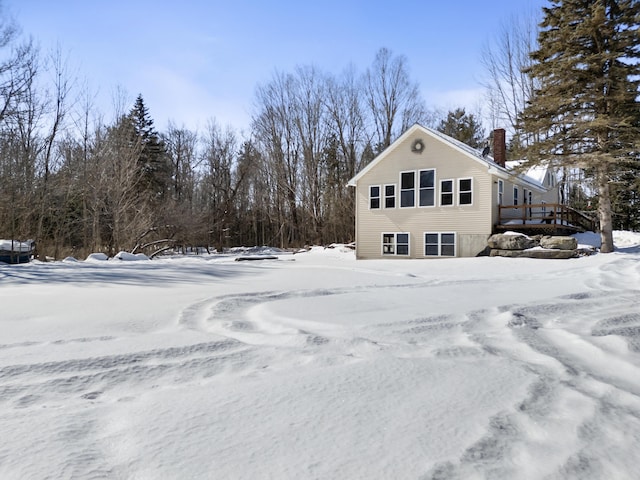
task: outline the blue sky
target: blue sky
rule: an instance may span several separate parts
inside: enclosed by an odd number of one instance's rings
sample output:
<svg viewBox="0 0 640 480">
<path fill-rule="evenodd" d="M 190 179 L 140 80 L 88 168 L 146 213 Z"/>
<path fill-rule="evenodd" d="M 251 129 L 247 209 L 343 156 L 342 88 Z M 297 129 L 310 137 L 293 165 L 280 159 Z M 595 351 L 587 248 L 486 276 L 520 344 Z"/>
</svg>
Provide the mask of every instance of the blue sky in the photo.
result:
<svg viewBox="0 0 640 480">
<path fill-rule="evenodd" d="M 131 101 L 141 92 L 158 129 L 163 129 L 169 119 L 179 126 L 201 128 L 213 117 L 221 124 L 244 130 L 249 125 L 256 85 L 268 82 L 276 71 L 292 72 L 298 65 L 315 65 L 322 71 L 338 74 L 352 62 L 360 73 L 368 67 L 382 46 L 407 57 L 412 79 L 418 82 L 428 106 L 446 109 L 462 106 L 475 111 L 480 105 L 482 68 L 480 61 L 482 47 L 515 15 L 539 12 L 547 0 L 398 0 L 394 1 L 328 0 L 317 2 L 281 0 L 222 1 L 216 0 L 108 0 L 0 0 L 4 10 L 47 52 L 58 44 L 67 58 L 72 72 L 98 94 L 97 101 L 106 116 L 111 112 L 115 89 L 125 90 Z"/>
</svg>

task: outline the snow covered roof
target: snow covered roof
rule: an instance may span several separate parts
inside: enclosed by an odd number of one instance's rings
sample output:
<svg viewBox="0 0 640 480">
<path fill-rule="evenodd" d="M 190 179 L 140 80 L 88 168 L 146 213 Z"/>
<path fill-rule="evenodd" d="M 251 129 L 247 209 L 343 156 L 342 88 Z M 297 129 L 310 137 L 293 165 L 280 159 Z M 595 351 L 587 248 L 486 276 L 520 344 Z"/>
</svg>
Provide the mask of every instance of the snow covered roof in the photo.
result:
<svg viewBox="0 0 640 480">
<path fill-rule="evenodd" d="M 19 252 L 30 252 L 33 248 L 33 243 L 30 241 L 26 242 L 22 242 L 15 240 L 0 239 L 0 251 Z"/>
</svg>

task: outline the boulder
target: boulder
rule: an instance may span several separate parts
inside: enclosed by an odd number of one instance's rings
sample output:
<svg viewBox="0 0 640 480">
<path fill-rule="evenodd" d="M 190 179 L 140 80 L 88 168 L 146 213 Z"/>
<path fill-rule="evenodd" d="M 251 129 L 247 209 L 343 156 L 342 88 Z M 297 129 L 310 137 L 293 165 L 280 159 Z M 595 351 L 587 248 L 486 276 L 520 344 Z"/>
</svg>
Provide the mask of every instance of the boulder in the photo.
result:
<svg viewBox="0 0 640 480">
<path fill-rule="evenodd" d="M 507 250 L 523 250 L 535 247 L 536 243 L 533 239 L 523 234 L 493 234 L 488 240 L 488 244 L 492 249 Z"/>
<path fill-rule="evenodd" d="M 505 257 L 516 258 L 525 256 L 525 250 L 509 250 L 497 249 L 493 249 L 489 252 L 491 257 Z"/>
<path fill-rule="evenodd" d="M 539 249 L 524 250 L 503 250 L 495 249 L 491 250 L 490 256 L 495 257 L 497 256 L 515 258 L 524 258 L 547 259 L 565 259 L 572 258 L 577 256 L 577 251 L 573 250 L 545 249 Z"/>
<path fill-rule="evenodd" d="M 540 246 L 546 249 L 569 250 L 573 250 L 577 249 L 578 245 L 577 239 L 573 237 L 567 236 L 543 236 L 540 240 Z"/>
<path fill-rule="evenodd" d="M 527 258 L 550 259 L 566 259 L 573 258 L 577 256 L 577 252 L 574 250 L 546 249 L 532 249 L 524 252 Z"/>
</svg>

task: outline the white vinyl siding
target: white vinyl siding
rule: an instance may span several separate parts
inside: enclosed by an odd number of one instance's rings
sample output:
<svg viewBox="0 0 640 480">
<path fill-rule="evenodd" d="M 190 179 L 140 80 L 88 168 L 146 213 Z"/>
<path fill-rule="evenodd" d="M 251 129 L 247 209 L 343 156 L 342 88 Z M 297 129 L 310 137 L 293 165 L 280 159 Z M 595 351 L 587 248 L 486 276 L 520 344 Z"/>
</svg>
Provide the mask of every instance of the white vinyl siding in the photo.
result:
<svg viewBox="0 0 640 480">
<path fill-rule="evenodd" d="M 469 157 L 436 138 L 423 133 L 407 137 L 406 141 L 388 150 L 384 159 L 357 181 L 356 203 L 356 253 L 358 259 L 391 258 L 408 258 L 400 256 L 383 255 L 381 249 L 382 233 L 410 232 L 410 257 L 423 259 L 436 258 L 424 256 L 423 236 L 425 231 L 434 232 L 456 232 L 456 256 L 474 256 L 486 246 L 486 239 L 492 232 L 496 198 L 497 178 L 487 173 L 486 165 Z M 434 207 L 418 207 L 419 171 L 427 169 L 435 169 L 436 203 Z M 473 178 L 473 205 L 458 206 L 458 179 Z M 453 206 L 441 207 L 441 179 L 453 179 Z M 409 196 L 412 207 L 401 207 L 401 179 L 404 172 L 413 183 Z M 369 185 L 381 185 L 381 210 L 369 210 Z M 385 209 L 385 185 L 395 184 L 395 208 Z M 420 137 L 425 145 L 423 153 L 419 155 L 411 152 L 411 144 Z M 512 185 L 505 180 L 505 203 L 510 203 Z"/>
</svg>

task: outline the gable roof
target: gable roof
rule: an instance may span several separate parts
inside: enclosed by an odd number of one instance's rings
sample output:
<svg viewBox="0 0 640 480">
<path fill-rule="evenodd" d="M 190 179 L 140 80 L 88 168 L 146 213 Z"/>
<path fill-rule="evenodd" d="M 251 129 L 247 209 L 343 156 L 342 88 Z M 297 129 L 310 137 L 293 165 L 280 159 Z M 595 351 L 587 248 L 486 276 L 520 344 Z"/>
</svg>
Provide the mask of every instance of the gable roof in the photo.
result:
<svg viewBox="0 0 640 480">
<path fill-rule="evenodd" d="M 404 142 L 408 137 L 418 131 L 448 145 L 474 161 L 478 162 L 487 167 L 489 173 L 497 175 L 505 178 L 517 178 L 522 182 L 527 184 L 531 187 L 540 190 L 546 190 L 541 182 L 524 174 L 515 175 L 509 168 L 503 167 L 495 162 L 492 156 L 483 156 L 481 151 L 436 130 L 416 123 L 408 129 L 397 139 L 351 179 L 347 183 L 348 186 L 355 186 L 358 181 Z"/>
</svg>

